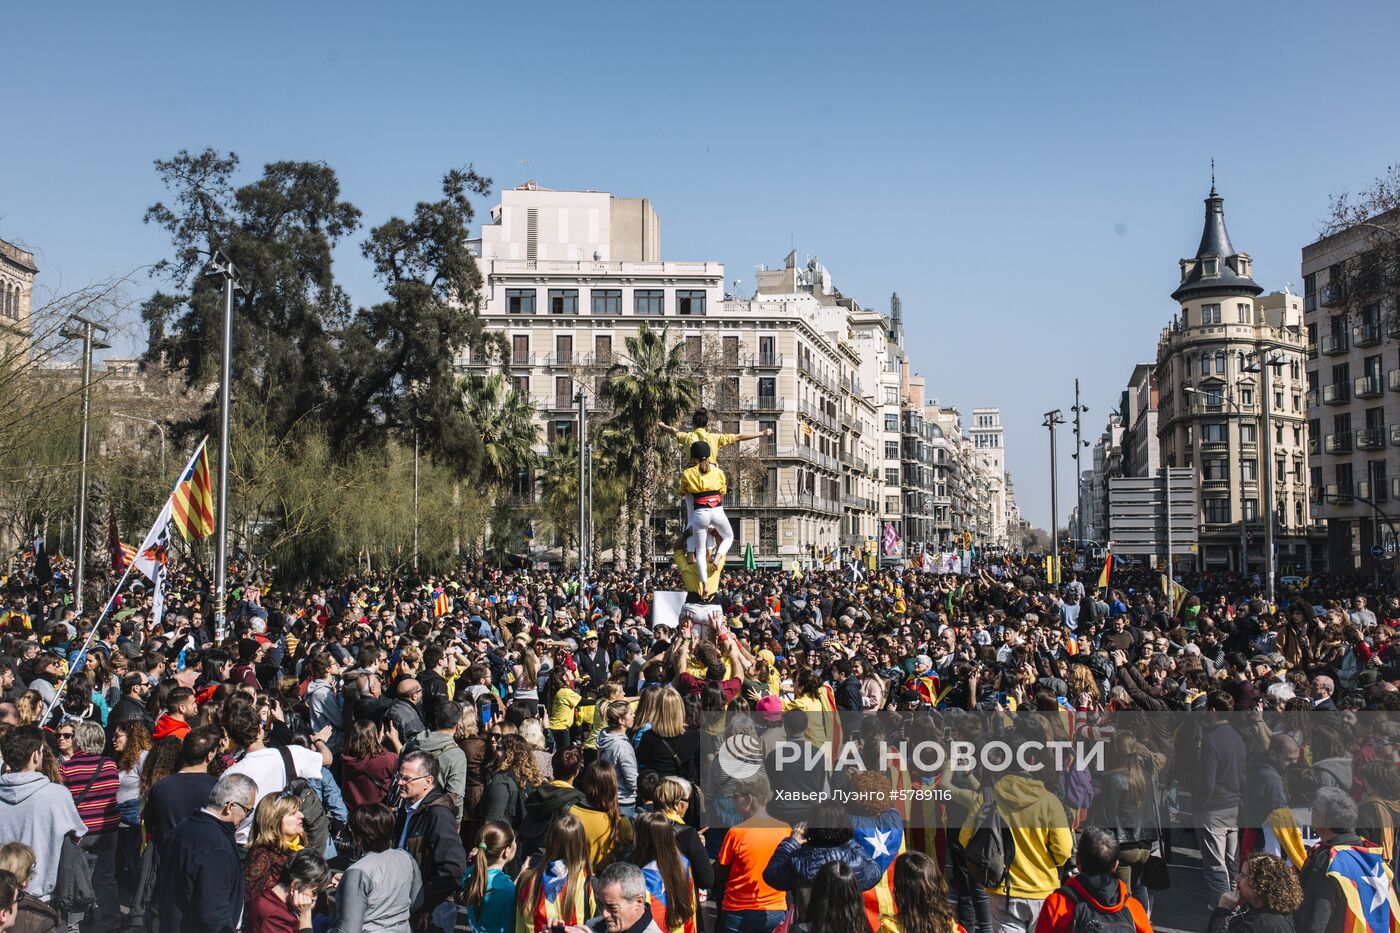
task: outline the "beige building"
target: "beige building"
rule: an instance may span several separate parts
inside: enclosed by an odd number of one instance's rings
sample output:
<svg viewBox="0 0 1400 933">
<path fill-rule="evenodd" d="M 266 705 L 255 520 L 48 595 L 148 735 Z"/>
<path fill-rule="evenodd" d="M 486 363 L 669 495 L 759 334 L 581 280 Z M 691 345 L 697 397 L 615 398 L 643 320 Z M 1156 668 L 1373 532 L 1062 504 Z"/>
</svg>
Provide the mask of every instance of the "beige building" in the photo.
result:
<svg viewBox="0 0 1400 933">
<path fill-rule="evenodd" d="M 1396 304 L 1389 302 L 1361 306 L 1346 293 L 1345 272 L 1348 264 L 1366 253 L 1369 235 L 1355 227 L 1302 248 L 1303 304 L 1307 335 L 1308 416 L 1313 514 L 1327 523 L 1329 569 L 1335 572 L 1359 572 L 1368 577 L 1377 569 L 1389 569 L 1389 564 L 1370 555 L 1373 546 L 1387 547 L 1390 539 L 1385 516 L 1393 517 L 1395 500 L 1400 499 L 1400 365 L 1390 343 L 1399 333 Z"/>
<path fill-rule="evenodd" d="M 726 506 L 736 537 L 734 555 L 752 543 L 758 561 L 816 560 L 874 537 L 877 532 L 876 404 L 861 387 L 861 358 L 851 340 L 851 319 L 865 312 L 831 286 L 829 275 L 814 262 L 800 269 L 791 254 L 782 269 L 760 272 L 757 293 L 747 300 L 725 295 L 722 263 L 660 261 L 659 222 L 648 201 L 592 192 L 554 192 L 531 185 L 505 192 L 475 244 L 484 281 L 482 315 L 488 328 L 503 335 L 508 359 L 463 359 L 464 368 L 502 368 L 516 388 L 533 398 L 543 426 L 541 452 L 576 429 L 576 390 L 585 388 L 590 419 L 597 423 L 609 416 L 596 392 L 607 367 L 641 325 L 669 329 L 672 340 L 684 341 L 702 387 L 702 400 L 722 430 L 737 432 L 775 431 L 770 441 L 746 443 L 729 466 L 730 492 Z"/>
<path fill-rule="evenodd" d="M 1159 392 L 1158 435 L 1163 466 L 1196 468 L 1199 482 L 1200 562 L 1203 567 L 1260 570 L 1264 558 L 1262 501 L 1271 478 L 1279 572 L 1308 571 L 1316 555 L 1309 536 L 1316 537 L 1308 512 L 1307 431 L 1305 407 L 1303 300 L 1287 293 L 1262 294 L 1265 290 L 1252 279 L 1251 258 L 1233 247 L 1224 223 L 1223 200 L 1212 187 L 1206 204 L 1203 234 L 1195 257 L 1180 260 L 1180 283 L 1171 296 L 1180 304 L 1180 315 L 1160 334 L 1154 377 Z M 1264 357 L 1278 362 L 1261 373 L 1259 362 Z M 1266 434 L 1263 417 L 1267 406 L 1271 430 Z"/>
<path fill-rule="evenodd" d="M 12 353 L 27 354 L 32 331 L 31 320 L 32 292 L 37 271 L 32 254 L 4 240 L 0 240 L 0 356 L 8 356 Z"/>
</svg>

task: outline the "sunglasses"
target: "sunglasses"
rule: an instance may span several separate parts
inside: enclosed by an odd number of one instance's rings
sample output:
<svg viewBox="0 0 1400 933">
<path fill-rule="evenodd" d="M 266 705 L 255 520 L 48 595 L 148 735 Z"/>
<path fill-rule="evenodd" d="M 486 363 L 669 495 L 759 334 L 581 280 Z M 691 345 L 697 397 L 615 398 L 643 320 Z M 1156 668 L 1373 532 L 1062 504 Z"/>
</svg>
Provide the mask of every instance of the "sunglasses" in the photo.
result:
<svg viewBox="0 0 1400 933">
<path fill-rule="evenodd" d="M 56 734 L 59 739 L 63 739 L 72 740 L 74 737 L 74 733 L 70 731 L 71 732 L 60 732 Z"/>
</svg>

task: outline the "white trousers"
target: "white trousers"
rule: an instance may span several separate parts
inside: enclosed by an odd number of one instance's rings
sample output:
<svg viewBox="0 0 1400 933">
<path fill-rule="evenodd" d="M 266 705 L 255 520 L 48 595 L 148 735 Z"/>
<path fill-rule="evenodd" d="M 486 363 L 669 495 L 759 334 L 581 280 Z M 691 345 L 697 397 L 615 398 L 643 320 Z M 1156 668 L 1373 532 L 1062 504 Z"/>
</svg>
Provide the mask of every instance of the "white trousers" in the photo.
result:
<svg viewBox="0 0 1400 933">
<path fill-rule="evenodd" d="M 723 559 L 732 546 L 734 539 L 733 531 L 722 506 L 710 508 L 694 508 L 688 496 L 686 500 L 689 514 L 689 528 L 691 533 L 689 549 L 694 556 L 702 590 L 706 585 L 709 576 L 708 559 L 708 545 L 711 527 L 717 532 L 720 538 L 717 550 L 717 559 Z"/>
</svg>

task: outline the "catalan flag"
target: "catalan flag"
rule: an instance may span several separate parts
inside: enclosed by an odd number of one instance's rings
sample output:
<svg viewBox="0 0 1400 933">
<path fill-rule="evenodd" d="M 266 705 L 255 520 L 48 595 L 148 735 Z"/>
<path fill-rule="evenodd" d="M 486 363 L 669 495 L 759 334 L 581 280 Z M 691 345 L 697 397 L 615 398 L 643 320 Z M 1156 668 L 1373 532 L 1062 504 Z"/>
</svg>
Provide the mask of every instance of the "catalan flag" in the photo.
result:
<svg viewBox="0 0 1400 933">
<path fill-rule="evenodd" d="M 1355 846 L 1334 846 L 1331 851 L 1327 875 L 1336 881 L 1345 896 L 1346 909 L 1341 928 L 1347 933 L 1396 933 L 1400 928 L 1400 910 L 1394 890 L 1390 866 L 1386 864 L 1382 851 L 1378 848 Z"/>
<path fill-rule="evenodd" d="M 188 540 L 199 540 L 211 535 L 214 530 L 212 483 L 208 463 L 206 443 L 201 441 L 200 447 L 172 494 L 172 519 L 184 538 Z"/>
<path fill-rule="evenodd" d="M 445 590 L 439 590 L 434 594 L 433 611 L 434 618 L 448 614 L 451 610 L 451 600 Z"/>
</svg>

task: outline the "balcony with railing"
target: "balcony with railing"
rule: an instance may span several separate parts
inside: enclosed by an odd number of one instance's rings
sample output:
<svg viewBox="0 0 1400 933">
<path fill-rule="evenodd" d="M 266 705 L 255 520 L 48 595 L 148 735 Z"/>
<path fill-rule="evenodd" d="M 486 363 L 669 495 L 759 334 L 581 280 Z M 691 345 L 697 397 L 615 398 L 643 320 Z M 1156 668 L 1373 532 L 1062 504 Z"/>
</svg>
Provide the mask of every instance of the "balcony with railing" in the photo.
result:
<svg viewBox="0 0 1400 933">
<path fill-rule="evenodd" d="M 1320 451 L 1320 443 L 1318 437 L 1309 437 L 1307 443 L 1308 454 L 1312 456 L 1317 456 Z"/>
<path fill-rule="evenodd" d="M 748 400 L 751 404 L 750 410 L 757 412 L 781 412 L 785 407 L 785 400 L 783 397 L 774 395 L 760 395 Z"/>
<path fill-rule="evenodd" d="M 1358 450 L 1380 450 L 1386 445 L 1386 432 L 1384 427 L 1359 430 L 1355 432 L 1355 443 Z"/>
<path fill-rule="evenodd" d="M 1329 454 L 1335 454 L 1349 452 L 1352 448 L 1352 432 L 1338 432 L 1324 436 L 1324 450 Z"/>
<path fill-rule="evenodd" d="M 1393 446 L 1400 446 L 1400 424 L 1393 424 L 1389 426 L 1389 443 Z"/>
<path fill-rule="evenodd" d="M 1320 339 L 1320 352 L 1326 356 L 1333 356 L 1343 354 L 1349 351 L 1349 343 L 1345 331 L 1322 335 Z"/>
<path fill-rule="evenodd" d="M 838 421 L 818 406 L 807 400 L 800 400 L 798 407 L 799 414 L 833 431 L 839 430 Z"/>
<path fill-rule="evenodd" d="M 1368 347 L 1378 345 L 1381 339 L 1381 331 L 1378 323 L 1371 322 L 1360 324 L 1353 328 L 1353 342 L 1355 347 Z"/>
<path fill-rule="evenodd" d="M 1358 377 L 1354 380 L 1353 387 L 1354 397 L 1362 399 L 1379 397 L 1383 391 L 1382 383 L 1379 374 Z"/>
<path fill-rule="evenodd" d="M 1347 404 L 1350 400 L 1350 391 L 1351 387 L 1347 382 L 1328 384 L 1322 388 L 1322 400 L 1324 404 L 1331 405 Z"/>
<path fill-rule="evenodd" d="M 1387 386 L 1392 391 L 1400 391 L 1400 369 L 1390 370 L 1387 374 Z"/>
<path fill-rule="evenodd" d="M 749 365 L 758 369 L 781 369 L 783 365 L 783 355 L 779 353 L 758 353 L 749 356 Z"/>
<path fill-rule="evenodd" d="M 1316 408 L 1319 402 L 1319 390 L 1315 389 L 1310 389 L 1306 392 L 1305 399 L 1305 404 L 1307 408 Z"/>
<path fill-rule="evenodd" d="M 1341 282 L 1324 285 L 1319 292 L 1319 297 L 1320 305 L 1324 307 L 1335 307 L 1341 305 L 1345 298 L 1345 289 Z"/>
</svg>

